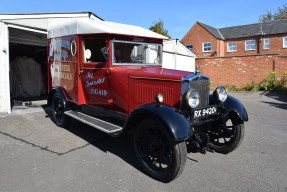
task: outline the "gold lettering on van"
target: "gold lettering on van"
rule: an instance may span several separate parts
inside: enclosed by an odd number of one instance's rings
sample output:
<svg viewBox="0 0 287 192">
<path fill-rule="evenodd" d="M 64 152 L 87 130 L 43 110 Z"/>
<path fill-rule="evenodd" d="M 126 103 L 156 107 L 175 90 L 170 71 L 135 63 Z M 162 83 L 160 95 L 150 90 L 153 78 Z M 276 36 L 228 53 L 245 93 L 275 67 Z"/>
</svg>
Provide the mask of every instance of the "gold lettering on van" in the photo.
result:
<svg viewBox="0 0 287 192">
<path fill-rule="evenodd" d="M 74 79 L 72 78 L 72 74 L 69 72 L 71 72 L 70 67 L 69 65 L 59 65 L 58 67 L 58 71 L 57 69 L 55 70 L 59 72 L 57 74 L 57 72 L 54 74 L 56 78 L 57 77 L 63 79 L 70 80 Z"/>
</svg>

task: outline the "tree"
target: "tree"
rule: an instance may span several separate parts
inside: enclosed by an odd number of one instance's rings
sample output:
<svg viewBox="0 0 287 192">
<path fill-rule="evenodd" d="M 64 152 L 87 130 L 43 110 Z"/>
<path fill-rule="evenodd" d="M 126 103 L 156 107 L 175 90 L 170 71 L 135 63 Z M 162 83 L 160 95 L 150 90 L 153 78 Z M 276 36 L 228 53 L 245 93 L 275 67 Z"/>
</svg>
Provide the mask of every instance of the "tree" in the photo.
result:
<svg viewBox="0 0 287 192">
<path fill-rule="evenodd" d="M 282 8 L 280 6 L 273 14 L 272 11 L 266 11 L 268 12 L 260 16 L 259 20 L 261 21 L 259 22 L 265 22 L 277 20 L 287 19 L 287 4 L 283 5 Z"/>
<path fill-rule="evenodd" d="M 167 31 L 164 27 L 164 23 L 160 18 L 159 21 L 155 21 L 154 20 L 153 25 L 148 29 L 154 32 L 158 33 L 165 36 L 169 38 L 171 38 L 169 34 L 168 33 L 168 29 Z"/>
</svg>

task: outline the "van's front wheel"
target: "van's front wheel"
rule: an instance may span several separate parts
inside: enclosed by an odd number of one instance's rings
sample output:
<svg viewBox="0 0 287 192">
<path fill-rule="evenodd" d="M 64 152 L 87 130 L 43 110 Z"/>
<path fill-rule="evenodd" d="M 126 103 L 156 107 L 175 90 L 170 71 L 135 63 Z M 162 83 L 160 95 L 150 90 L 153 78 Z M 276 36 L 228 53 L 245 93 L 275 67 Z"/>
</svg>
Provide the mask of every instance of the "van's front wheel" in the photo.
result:
<svg viewBox="0 0 287 192">
<path fill-rule="evenodd" d="M 169 182 L 178 176 L 182 171 L 186 161 L 187 155 L 186 146 L 185 142 L 183 142 L 176 144 L 173 142 L 165 127 L 164 127 L 162 123 L 155 119 L 147 119 L 139 123 L 136 132 L 134 136 L 134 147 L 136 156 L 140 164 L 146 173 L 148 175 L 157 180 L 164 182 Z"/>
<path fill-rule="evenodd" d="M 225 119 L 221 125 L 217 127 L 213 127 L 212 131 L 210 133 L 210 140 L 209 147 L 219 153 L 227 154 L 235 150 L 241 143 L 244 137 L 245 128 L 243 122 L 240 121 L 236 115 L 231 115 L 226 119 Z"/>
</svg>

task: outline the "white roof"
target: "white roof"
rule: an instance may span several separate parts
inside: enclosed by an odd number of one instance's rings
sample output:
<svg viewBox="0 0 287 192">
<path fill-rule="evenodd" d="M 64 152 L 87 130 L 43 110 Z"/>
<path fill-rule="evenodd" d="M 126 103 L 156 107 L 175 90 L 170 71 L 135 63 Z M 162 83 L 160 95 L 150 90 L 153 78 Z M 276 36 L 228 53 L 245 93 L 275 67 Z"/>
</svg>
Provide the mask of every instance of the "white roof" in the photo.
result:
<svg viewBox="0 0 287 192">
<path fill-rule="evenodd" d="M 45 32 L 48 30 L 48 38 L 58 37 L 60 36 L 76 34 L 89 34 L 100 33 L 117 34 L 137 36 L 144 37 L 148 37 L 162 39 L 169 39 L 166 37 L 148 30 L 141 27 L 123 24 L 116 23 L 105 21 L 93 13 L 91 12 L 67 12 L 65 13 L 40 13 L 4 14 L 0 14 L 0 22 L 8 23 L 9 27 L 19 26 L 26 27 Z"/>
<path fill-rule="evenodd" d="M 124 24 L 115 23 L 91 18 L 80 18 L 67 22 L 63 23 L 53 26 L 48 29 L 48 38 L 53 38 L 63 36 L 78 34 L 113 34 L 128 35 L 133 36 L 148 37 L 160 39 L 168 39 L 168 38 L 164 36 L 141 27 Z"/>
<path fill-rule="evenodd" d="M 24 27 L 32 27 L 30 28 L 46 31 L 51 27 L 58 24 L 63 23 L 74 20 L 78 18 L 91 18 L 95 20 L 103 20 L 91 12 L 66 12 L 64 13 L 28 13 L 6 14 L 0 14 L 0 21 L 8 24 L 9 25 L 16 25 Z"/>
<path fill-rule="evenodd" d="M 178 54 L 182 55 L 183 56 L 196 57 L 196 55 L 192 52 L 178 40 L 176 39 L 169 39 L 171 40 L 167 40 L 163 41 L 163 52 Z"/>
</svg>

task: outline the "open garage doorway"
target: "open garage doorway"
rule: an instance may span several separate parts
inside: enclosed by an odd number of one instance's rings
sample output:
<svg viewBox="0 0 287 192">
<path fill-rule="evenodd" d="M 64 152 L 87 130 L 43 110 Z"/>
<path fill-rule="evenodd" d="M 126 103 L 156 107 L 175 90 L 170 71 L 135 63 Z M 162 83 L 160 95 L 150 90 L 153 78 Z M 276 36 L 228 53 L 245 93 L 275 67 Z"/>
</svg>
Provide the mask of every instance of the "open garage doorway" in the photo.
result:
<svg viewBox="0 0 287 192">
<path fill-rule="evenodd" d="M 46 69 L 46 55 L 46 51 L 47 35 L 48 31 L 51 27 L 68 22 L 80 19 L 89 19 L 103 21 L 103 19 L 91 12 L 62 12 L 58 13 L 14 13 L 10 14 L 4 13 L 0 13 L 0 114 L 11 114 L 11 103 L 18 100 L 23 101 L 32 101 L 45 96 L 47 82 L 46 78 L 47 74 Z M 10 91 L 11 75 L 11 62 L 18 57 L 34 58 L 41 66 L 41 85 L 40 96 L 30 96 L 25 93 L 23 97 L 14 91 Z M 40 74 L 39 72 L 34 72 L 32 76 L 36 80 L 35 74 Z M 31 91 L 32 84 L 28 84 L 30 88 L 27 90 Z M 16 78 L 21 76 L 19 75 L 16 74 Z M 16 82 L 17 85 L 17 80 L 14 79 Z M 13 86 L 17 86 L 14 83 Z M 20 70 L 22 75 L 22 71 Z"/>
<path fill-rule="evenodd" d="M 18 28 L 9 27 L 9 52 L 10 74 L 9 72 L 10 80 L 10 94 L 12 110 L 16 107 L 23 108 L 33 106 L 33 102 L 38 101 L 36 102 L 42 101 L 46 102 L 46 97 L 48 93 L 47 82 L 47 36 L 46 32 L 38 31 L 32 29 Z"/>
</svg>

